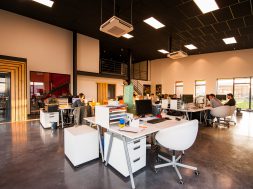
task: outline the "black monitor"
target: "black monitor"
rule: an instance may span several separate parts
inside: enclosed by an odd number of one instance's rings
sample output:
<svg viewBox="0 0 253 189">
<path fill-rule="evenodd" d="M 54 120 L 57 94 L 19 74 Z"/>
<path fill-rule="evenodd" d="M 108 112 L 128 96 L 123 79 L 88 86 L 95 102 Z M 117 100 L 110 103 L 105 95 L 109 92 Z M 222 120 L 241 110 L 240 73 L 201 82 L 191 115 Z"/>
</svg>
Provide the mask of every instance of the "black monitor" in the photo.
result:
<svg viewBox="0 0 253 189">
<path fill-rule="evenodd" d="M 142 116 L 140 117 L 145 117 L 145 114 L 152 114 L 152 104 L 151 100 L 137 100 L 135 101 L 136 109 L 136 114 Z"/>
<path fill-rule="evenodd" d="M 218 94 L 217 93 L 216 98 L 220 100 L 220 101 L 225 100 L 226 100 L 226 95 Z"/>
<path fill-rule="evenodd" d="M 183 93 L 182 98 L 183 103 L 193 103 L 193 95 L 191 94 L 184 94 Z"/>
</svg>

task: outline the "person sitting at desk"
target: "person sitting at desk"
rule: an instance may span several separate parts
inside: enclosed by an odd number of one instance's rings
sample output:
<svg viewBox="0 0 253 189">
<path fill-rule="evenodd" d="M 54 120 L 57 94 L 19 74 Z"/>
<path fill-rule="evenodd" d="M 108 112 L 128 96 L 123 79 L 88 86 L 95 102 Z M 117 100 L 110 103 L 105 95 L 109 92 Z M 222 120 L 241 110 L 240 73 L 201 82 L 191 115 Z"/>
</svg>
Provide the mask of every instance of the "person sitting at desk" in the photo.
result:
<svg viewBox="0 0 253 189">
<path fill-rule="evenodd" d="M 210 102 L 210 106 L 213 108 L 220 107 L 218 106 L 223 106 L 223 105 L 220 100 L 216 98 L 214 94 L 210 94 L 209 93 L 208 98 Z M 211 114 L 211 112 L 209 109 L 207 112 L 207 117 L 208 121 L 207 126 L 211 126 L 214 118 Z"/>
<path fill-rule="evenodd" d="M 223 105 L 220 100 L 216 98 L 214 94 L 210 94 L 208 97 L 208 98 L 210 102 L 210 106 L 213 108 L 220 107 L 218 106 L 223 106 Z"/>
<path fill-rule="evenodd" d="M 85 95 L 83 93 L 79 93 L 78 97 L 79 95 L 79 99 L 76 100 L 72 105 L 72 107 L 77 107 L 84 106 Z"/>
<path fill-rule="evenodd" d="M 228 102 L 227 102 L 223 105 L 228 106 L 235 106 L 236 104 L 236 102 L 234 98 L 232 93 L 230 93 L 228 94 L 227 95 L 228 100 L 229 98 Z"/>
</svg>

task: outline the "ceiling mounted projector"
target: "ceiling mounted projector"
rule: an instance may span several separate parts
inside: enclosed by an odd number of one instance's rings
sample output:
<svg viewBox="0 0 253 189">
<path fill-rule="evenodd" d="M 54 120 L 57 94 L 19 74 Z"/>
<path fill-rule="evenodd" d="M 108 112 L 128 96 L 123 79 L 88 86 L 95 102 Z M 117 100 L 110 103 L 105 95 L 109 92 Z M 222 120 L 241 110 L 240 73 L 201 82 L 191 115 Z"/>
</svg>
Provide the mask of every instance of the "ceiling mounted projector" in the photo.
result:
<svg viewBox="0 0 253 189">
<path fill-rule="evenodd" d="M 100 31 L 101 31 L 108 34 L 118 38 L 127 33 L 131 32 L 133 29 L 133 28 L 132 24 L 129 23 L 115 16 L 112 17 L 100 26 Z"/>
<path fill-rule="evenodd" d="M 185 52 L 180 50 L 181 51 L 175 51 L 168 54 L 167 57 L 168 57 L 172 59 L 178 59 L 183 58 L 188 56 L 189 55 Z"/>
</svg>

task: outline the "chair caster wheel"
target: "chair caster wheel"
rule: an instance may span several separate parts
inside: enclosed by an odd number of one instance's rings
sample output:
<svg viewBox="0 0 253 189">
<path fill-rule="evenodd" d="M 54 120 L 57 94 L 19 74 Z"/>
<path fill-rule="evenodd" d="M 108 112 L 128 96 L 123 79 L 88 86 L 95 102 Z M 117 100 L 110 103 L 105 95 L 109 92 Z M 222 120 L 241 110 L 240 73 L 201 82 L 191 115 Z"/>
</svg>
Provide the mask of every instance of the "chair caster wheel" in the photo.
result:
<svg viewBox="0 0 253 189">
<path fill-rule="evenodd" d="M 195 175 L 199 175 L 200 173 L 197 169 L 195 172 Z"/>
<path fill-rule="evenodd" d="M 179 179 L 179 184 L 183 185 L 184 183 L 182 179 L 180 181 Z"/>
<path fill-rule="evenodd" d="M 158 171 L 157 168 L 156 170 L 155 168 L 154 170 L 157 175 Z"/>
</svg>

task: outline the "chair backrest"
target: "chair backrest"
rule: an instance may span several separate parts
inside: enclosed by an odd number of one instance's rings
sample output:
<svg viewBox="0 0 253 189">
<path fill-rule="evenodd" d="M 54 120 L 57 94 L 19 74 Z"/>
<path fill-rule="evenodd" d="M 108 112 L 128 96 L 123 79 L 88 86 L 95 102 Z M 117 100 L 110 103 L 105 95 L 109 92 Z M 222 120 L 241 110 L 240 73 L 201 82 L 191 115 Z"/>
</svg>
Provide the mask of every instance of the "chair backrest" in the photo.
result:
<svg viewBox="0 0 253 189">
<path fill-rule="evenodd" d="M 236 106 L 230 106 L 230 112 L 229 116 L 232 116 L 234 113 L 236 109 Z"/>
<path fill-rule="evenodd" d="M 198 121 L 196 120 L 191 120 L 193 121 L 188 121 L 176 126 L 170 127 L 162 130 L 157 133 L 155 137 L 159 144 L 166 148 L 179 151 L 185 150 L 191 147 L 193 144 L 197 136 L 198 128 Z"/>
<path fill-rule="evenodd" d="M 212 108 L 211 111 L 211 115 L 213 115 L 215 117 L 226 118 L 224 117 L 230 116 L 231 108 L 231 106 L 218 106 L 220 107 Z"/>
</svg>

